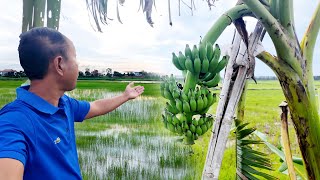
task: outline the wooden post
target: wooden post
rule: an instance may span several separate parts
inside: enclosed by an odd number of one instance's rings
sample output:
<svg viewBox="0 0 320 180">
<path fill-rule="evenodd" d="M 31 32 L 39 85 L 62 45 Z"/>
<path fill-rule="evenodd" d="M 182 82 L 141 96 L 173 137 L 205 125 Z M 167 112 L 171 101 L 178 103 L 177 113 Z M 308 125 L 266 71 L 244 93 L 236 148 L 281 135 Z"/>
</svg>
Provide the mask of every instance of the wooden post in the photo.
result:
<svg viewBox="0 0 320 180">
<path fill-rule="evenodd" d="M 285 158 L 288 168 L 289 176 L 291 180 L 296 180 L 296 174 L 295 174 L 291 151 L 290 144 L 288 129 L 288 105 L 286 101 L 284 101 L 278 106 L 280 107 L 282 111 L 281 116 L 281 137 L 284 149 Z"/>
<path fill-rule="evenodd" d="M 222 89 L 219 102 L 217 109 L 215 122 L 209 146 L 205 165 L 202 177 L 202 179 L 207 180 L 214 180 L 218 179 L 219 174 L 223 155 L 225 147 L 230 130 L 234 117 L 235 110 L 244 87 L 249 67 L 249 57 L 250 58 L 259 53 L 260 52 L 256 52 L 260 44 L 259 44 L 263 30 L 263 26 L 258 22 L 254 31 L 251 35 L 249 39 L 249 47 L 247 47 L 241 40 L 240 34 L 236 33 L 235 37 L 232 43 L 232 49 L 229 61 L 226 70 Z M 232 80 L 234 76 L 236 76 L 235 80 Z M 248 56 L 248 49 L 250 54 Z"/>
</svg>

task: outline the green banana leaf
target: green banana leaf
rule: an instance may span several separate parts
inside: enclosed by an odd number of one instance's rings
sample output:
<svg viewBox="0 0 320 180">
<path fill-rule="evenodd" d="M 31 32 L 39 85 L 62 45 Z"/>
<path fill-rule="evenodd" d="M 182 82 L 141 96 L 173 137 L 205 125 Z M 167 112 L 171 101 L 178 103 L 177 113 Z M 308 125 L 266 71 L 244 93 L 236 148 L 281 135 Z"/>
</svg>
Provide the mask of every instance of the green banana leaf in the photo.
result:
<svg viewBox="0 0 320 180">
<path fill-rule="evenodd" d="M 254 134 L 262 140 L 267 146 L 270 150 L 279 156 L 279 157 L 283 162 L 281 166 L 279 167 L 278 171 L 283 173 L 286 174 L 285 172 L 287 171 L 287 165 L 285 161 L 285 157 L 284 152 L 279 149 L 267 141 L 267 139 L 266 135 L 261 132 L 257 131 L 255 131 Z M 295 171 L 301 179 L 308 179 L 306 171 L 304 167 L 302 158 L 297 157 L 293 156 L 293 163 Z"/>
<path fill-rule="evenodd" d="M 278 179 L 266 173 L 262 172 L 257 168 L 263 169 L 271 171 L 272 170 L 272 166 L 267 154 L 252 149 L 251 145 L 256 144 L 261 144 L 264 142 L 260 140 L 253 140 L 249 138 L 253 133 L 257 129 L 253 128 L 249 128 L 245 127 L 250 123 L 243 123 L 239 120 L 235 120 L 236 128 L 235 126 L 236 136 L 236 158 L 237 164 L 236 162 L 237 169 L 236 173 L 237 175 L 237 179 L 261 179 L 261 177 L 268 179 Z"/>
</svg>

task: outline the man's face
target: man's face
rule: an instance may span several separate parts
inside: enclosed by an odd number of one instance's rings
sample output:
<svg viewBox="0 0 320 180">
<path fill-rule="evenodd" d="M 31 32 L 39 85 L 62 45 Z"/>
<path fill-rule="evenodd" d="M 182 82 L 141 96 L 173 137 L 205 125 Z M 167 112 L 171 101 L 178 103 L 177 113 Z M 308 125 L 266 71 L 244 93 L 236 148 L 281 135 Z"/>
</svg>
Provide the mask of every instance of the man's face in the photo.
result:
<svg viewBox="0 0 320 180">
<path fill-rule="evenodd" d="M 75 48 L 73 44 L 70 40 L 67 40 L 68 44 L 68 49 L 67 58 L 65 61 L 66 66 L 66 70 L 64 73 L 64 84 L 63 86 L 65 91 L 70 91 L 74 89 L 75 89 L 78 76 L 78 64 L 76 58 L 76 52 Z"/>
</svg>

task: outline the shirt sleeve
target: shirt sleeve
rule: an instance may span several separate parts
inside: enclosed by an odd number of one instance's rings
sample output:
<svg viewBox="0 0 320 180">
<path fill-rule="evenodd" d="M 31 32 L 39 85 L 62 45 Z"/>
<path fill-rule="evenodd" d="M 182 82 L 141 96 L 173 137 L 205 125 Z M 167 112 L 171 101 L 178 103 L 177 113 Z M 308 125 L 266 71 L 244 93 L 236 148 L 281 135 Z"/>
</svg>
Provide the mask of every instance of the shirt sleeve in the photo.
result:
<svg viewBox="0 0 320 180">
<path fill-rule="evenodd" d="M 83 121 L 85 117 L 88 113 L 90 109 L 90 103 L 86 101 L 82 101 L 74 99 L 69 97 L 71 109 L 72 114 L 73 112 L 74 117 L 74 121 L 77 122 L 81 122 Z"/>
<path fill-rule="evenodd" d="M 23 116 L 20 115 L 16 113 L 5 113 L 7 114 L 0 115 L 0 158 L 10 158 L 18 160 L 24 164 L 22 165 L 25 165 L 27 160 L 28 154 L 27 147 L 27 141 L 22 130 L 13 122 L 19 122 L 18 117 L 20 117 L 20 121 Z"/>
</svg>

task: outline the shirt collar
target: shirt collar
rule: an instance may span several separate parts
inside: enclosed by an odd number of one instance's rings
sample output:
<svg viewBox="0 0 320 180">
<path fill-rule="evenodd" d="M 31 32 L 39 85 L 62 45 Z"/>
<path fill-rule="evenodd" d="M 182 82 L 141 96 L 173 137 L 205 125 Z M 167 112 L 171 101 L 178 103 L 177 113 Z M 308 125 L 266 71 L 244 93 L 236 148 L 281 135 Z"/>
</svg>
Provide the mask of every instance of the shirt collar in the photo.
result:
<svg viewBox="0 0 320 180">
<path fill-rule="evenodd" d="M 60 108 L 59 107 L 60 107 L 63 107 L 65 104 L 63 98 L 60 98 L 59 101 L 59 106 L 58 108 L 54 106 L 39 96 L 33 93 L 28 91 L 28 90 L 30 86 L 28 85 L 26 86 L 19 87 L 16 89 L 17 95 L 17 99 L 21 100 L 38 110 L 44 113 L 51 114 L 51 115 L 57 112 Z"/>
</svg>

